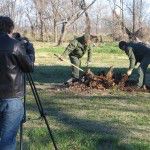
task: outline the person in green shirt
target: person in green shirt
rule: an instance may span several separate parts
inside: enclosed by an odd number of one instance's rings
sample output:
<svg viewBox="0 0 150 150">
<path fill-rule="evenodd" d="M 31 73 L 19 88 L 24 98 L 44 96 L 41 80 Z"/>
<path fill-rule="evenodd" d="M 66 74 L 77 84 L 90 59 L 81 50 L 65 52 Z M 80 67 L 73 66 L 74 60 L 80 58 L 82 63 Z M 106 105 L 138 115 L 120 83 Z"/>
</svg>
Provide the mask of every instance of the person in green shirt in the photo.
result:
<svg viewBox="0 0 150 150">
<path fill-rule="evenodd" d="M 81 66 L 81 59 L 86 52 L 87 52 L 87 66 L 89 66 L 91 62 L 91 50 L 90 46 L 91 40 L 91 35 L 89 34 L 84 34 L 83 36 L 79 37 L 76 38 L 71 41 L 70 42 L 61 56 L 62 56 L 62 58 L 66 55 L 68 55 L 70 59 L 70 62 L 76 66 L 79 67 Z M 72 66 L 72 76 L 67 82 L 67 83 L 72 82 L 78 79 L 79 79 L 79 69 L 75 68 L 77 67 Z"/>
<path fill-rule="evenodd" d="M 129 77 L 132 73 L 133 69 L 134 69 L 136 64 L 139 63 L 140 63 L 139 67 L 138 68 L 138 79 L 137 88 L 145 88 L 145 79 L 146 71 L 148 67 L 148 66 L 150 63 L 150 47 L 147 45 L 141 42 L 137 43 L 131 42 L 120 41 L 122 42 L 119 42 L 119 48 L 124 51 L 127 55 L 129 59 L 129 68 L 127 72 L 127 74 Z"/>
</svg>

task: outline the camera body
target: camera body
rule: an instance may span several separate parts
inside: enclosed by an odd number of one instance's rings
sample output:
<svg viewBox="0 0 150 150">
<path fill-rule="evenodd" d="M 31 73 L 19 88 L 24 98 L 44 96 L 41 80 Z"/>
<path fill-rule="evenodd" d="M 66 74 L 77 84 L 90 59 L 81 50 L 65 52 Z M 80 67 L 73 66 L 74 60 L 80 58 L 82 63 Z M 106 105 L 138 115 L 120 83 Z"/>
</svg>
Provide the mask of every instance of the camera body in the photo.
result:
<svg viewBox="0 0 150 150">
<path fill-rule="evenodd" d="M 17 33 L 13 33 L 12 36 L 13 38 L 19 41 L 20 41 L 20 43 L 24 45 L 26 52 L 30 57 L 30 58 L 34 60 L 32 61 L 35 61 L 35 51 L 33 45 L 29 40 L 27 37 L 23 37 L 19 34 L 21 33 L 15 32 Z"/>
</svg>

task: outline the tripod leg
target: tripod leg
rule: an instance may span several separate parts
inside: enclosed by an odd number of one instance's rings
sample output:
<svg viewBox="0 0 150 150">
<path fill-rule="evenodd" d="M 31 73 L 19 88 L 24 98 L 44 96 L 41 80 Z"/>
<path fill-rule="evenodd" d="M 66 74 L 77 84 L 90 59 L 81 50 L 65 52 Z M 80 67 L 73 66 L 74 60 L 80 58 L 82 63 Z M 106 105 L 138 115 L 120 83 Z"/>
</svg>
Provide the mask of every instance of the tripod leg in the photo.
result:
<svg viewBox="0 0 150 150">
<path fill-rule="evenodd" d="M 42 117 L 41 113 L 42 115 L 42 112 L 38 99 L 37 95 L 35 91 L 35 89 L 30 78 L 29 74 L 25 74 L 27 75 L 27 78 L 29 82 L 33 95 L 35 99 L 36 103 L 38 107 L 38 109 L 40 113 L 41 117 Z"/>
<path fill-rule="evenodd" d="M 23 123 L 27 122 L 26 121 L 26 78 L 24 73 L 24 96 L 23 101 L 24 111 L 24 115 L 20 125 L 20 143 L 19 147 L 21 147 L 18 149 L 23 150 Z"/>
<path fill-rule="evenodd" d="M 23 122 L 21 122 L 20 127 L 20 140 L 19 149 L 22 150 L 23 150 Z"/>
<path fill-rule="evenodd" d="M 55 150 L 58 150 L 57 146 L 54 139 L 52 132 L 48 123 L 48 121 L 45 115 L 42 105 L 41 101 L 36 88 L 34 82 L 30 73 L 26 74 L 27 76 L 27 78 L 29 82 L 31 88 L 35 99 L 40 113 L 41 117 L 43 117 L 44 120 L 48 130 L 49 134 L 54 146 Z"/>
</svg>

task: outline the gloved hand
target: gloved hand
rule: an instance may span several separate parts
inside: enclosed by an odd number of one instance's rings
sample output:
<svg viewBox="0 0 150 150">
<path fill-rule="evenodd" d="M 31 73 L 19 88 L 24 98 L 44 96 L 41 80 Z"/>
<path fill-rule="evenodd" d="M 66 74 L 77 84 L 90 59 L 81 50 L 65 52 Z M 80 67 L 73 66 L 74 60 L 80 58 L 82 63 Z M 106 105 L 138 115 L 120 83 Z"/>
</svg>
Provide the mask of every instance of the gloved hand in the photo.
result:
<svg viewBox="0 0 150 150">
<path fill-rule="evenodd" d="M 88 68 L 91 64 L 91 61 L 87 61 L 86 64 Z"/>
<path fill-rule="evenodd" d="M 127 74 L 129 77 L 132 73 L 133 69 L 129 69 L 127 72 Z"/>
</svg>

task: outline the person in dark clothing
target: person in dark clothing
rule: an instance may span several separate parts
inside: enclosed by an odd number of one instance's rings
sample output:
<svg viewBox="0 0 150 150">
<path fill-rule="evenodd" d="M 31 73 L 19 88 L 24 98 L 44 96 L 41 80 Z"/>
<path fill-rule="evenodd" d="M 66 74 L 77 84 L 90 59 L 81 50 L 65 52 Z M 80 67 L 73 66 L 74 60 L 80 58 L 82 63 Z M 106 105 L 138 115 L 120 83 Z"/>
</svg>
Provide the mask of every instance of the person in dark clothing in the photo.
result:
<svg viewBox="0 0 150 150">
<path fill-rule="evenodd" d="M 72 40 L 66 48 L 63 54 L 62 55 L 63 58 L 65 55 L 69 55 L 70 61 L 73 64 L 78 67 L 80 67 L 81 63 L 81 59 L 86 52 L 87 52 L 87 66 L 89 66 L 91 62 L 91 54 L 92 56 L 90 44 L 91 40 L 91 38 L 90 34 L 84 34 L 83 36 L 79 37 L 76 38 Z M 75 80 L 79 78 L 79 69 L 75 68 L 77 67 L 72 66 L 72 78 L 67 81 L 68 82 L 73 82 L 71 81 Z"/>
<path fill-rule="evenodd" d="M 129 42 L 129 43 L 124 41 L 120 41 L 122 42 L 119 42 L 119 48 L 123 50 L 124 52 L 125 50 L 125 52 L 129 58 L 130 64 L 129 63 L 129 68 L 127 72 L 128 77 L 129 76 L 131 75 L 134 68 L 137 63 L 141 63 L 140 64 L 138 68 L 138 81 L 137 86 L 138 88 L 145 87 L 145 77 L 147 68 L 150 63 L 150 47 L 149 47 L 145 44 L 140 42 L 138 43 Z"/>
<path fill-rule="evenodd" d="M 14 28 L 14 24 L 12 20 L 8 17 L 4 16 L 0 16 L 0 77 L 0 130 L 0 149 L 3 150 L 15 150 L 16 148 L 16 135 L 23 117 L 24 111 L 24 110 L 21 98 L 22 99 L 24 95 L 24 73 L 28 73 L 33 71 L 34 65 L 34 60 L 27 52 L 23 44 L 17 40 L 16 41 L 13 37 L 12 39 L 12 33 Z"/>
</svg>

